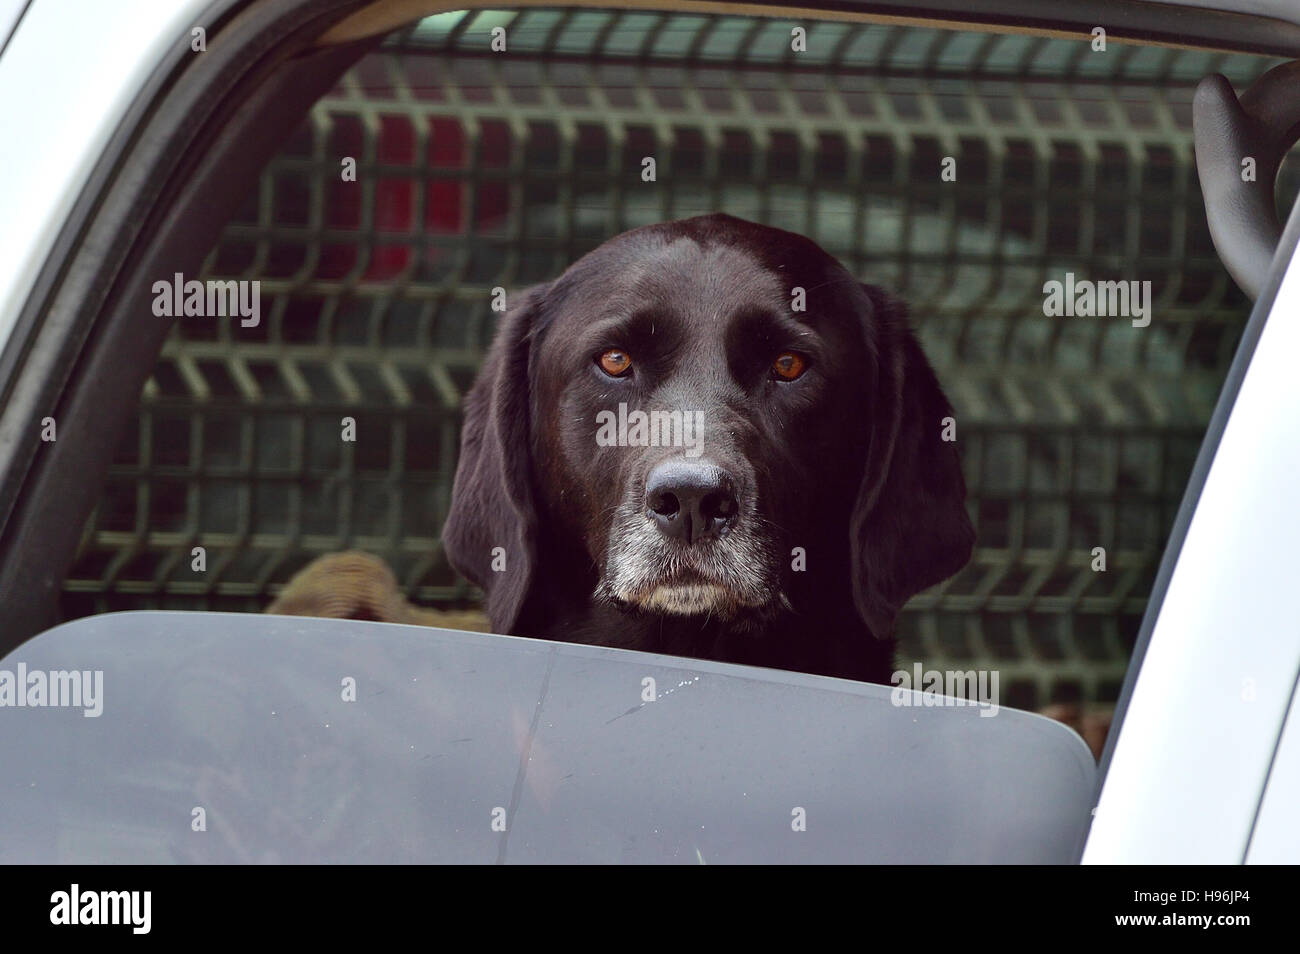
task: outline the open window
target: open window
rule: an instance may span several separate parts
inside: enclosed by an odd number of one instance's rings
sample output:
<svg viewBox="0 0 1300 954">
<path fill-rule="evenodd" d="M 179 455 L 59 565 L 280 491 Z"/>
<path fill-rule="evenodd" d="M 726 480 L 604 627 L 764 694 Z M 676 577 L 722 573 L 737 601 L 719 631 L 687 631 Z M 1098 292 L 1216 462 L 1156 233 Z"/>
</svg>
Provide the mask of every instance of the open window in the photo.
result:
<svg viewBox="0 0 1300 954">
<path fill-rule="evenodd" d="M 450 497 L 462 401 L 494 330 L 491 293 L 548 279 L 605 239 L 636 225 L 719 210 L 809 235 L 859 275 L 907 299 L 921 340 L 956 408 L 978 550 L 960 576 L 912 602 L 902 618 L 903 658 L 945 669 L 983 663 L 1001 668 L 1006 702 L 1021 707 L 1114 702 L 1167 536 L 1250 305 L 1219 264 L 1205 224 L 1191 149 L 1191 95 L 1203 74 L 1218 70 L 1243 86 L 1277 63 L 1276 59 L 1116 46 L 1107 55 L 1078 42 L 915 27 L 816 23 L 807 64 L 789 52 L 790 23 L 741 17 L 536 10 L 440 14 L 403 29 L 357 62 L 312 108 L 246 194 L 206 258 L 201 278 L 261 282 L 259 321 L 167 320 L 168 334 L 61 590 L 61 618 L 122 609 L 265 610 L 296 571 L 321 555 L 357 548 L 384 558 L 414 603 L 456 611 L 474 607 L 475 597 L 441 555 L 439 532 Z M 1044 281 L 1128 278 L 1150 281 L 1150 316 L 1125 319 L 1044 317 Z M 626 174 L 646 154 L 663 158 L 656 186 Z M 509 56 L 492 56 L 492 28 L 509 28 Z M 354 417 L 361 440 L 340 440 L 343 417 Z M 192 547 L 205 548 L 205 570 L 193 570 Z M 356 160 L 356 182 L 343 179 L 347 158 Z M 956 182 L 941 177 L 951 155 Z"/>
</svg>

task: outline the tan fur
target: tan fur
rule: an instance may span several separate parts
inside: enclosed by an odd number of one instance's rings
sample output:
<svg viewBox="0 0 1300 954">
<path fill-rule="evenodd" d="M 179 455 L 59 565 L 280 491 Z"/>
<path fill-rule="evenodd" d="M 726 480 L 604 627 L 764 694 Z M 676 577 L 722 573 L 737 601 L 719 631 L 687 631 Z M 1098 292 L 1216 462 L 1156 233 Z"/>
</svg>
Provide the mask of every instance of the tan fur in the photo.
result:
<svg viewBox="0 0 1300 954">
<path fill-rule="evenodd" d="M 296 574 L 265 611 L 272 614 L 346 619 L 365 619 L 482 632 L 488 632 L 487 616 L 477 611 L 444 611 L 416 606 L 407 600 L 392 571 L 382 559 L 362 551 L 348 551 L 319 557 Z"/>
</svg>

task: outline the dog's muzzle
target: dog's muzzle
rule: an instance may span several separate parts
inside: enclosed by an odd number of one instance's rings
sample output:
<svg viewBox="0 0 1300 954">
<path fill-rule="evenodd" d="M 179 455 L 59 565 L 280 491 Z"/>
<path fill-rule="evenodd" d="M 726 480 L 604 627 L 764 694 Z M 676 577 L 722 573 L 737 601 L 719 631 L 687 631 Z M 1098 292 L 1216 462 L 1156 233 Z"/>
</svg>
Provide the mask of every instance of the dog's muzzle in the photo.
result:
<svg viewBox="0 0 1300 954">
<path fill-rule="evenodd" d="M 670 459 L 652 468 L 642 487 L 631 488 L 614 514 L 597 598 L 651 612 L 680 616 L 702 615 L 729 618 L 783 601 L 779 585 L 775 541 L 769 524 L 761 517 L 753 500 L 738 492 L 736 480 L 724 469 L 708 462 Z"/>
</svg>

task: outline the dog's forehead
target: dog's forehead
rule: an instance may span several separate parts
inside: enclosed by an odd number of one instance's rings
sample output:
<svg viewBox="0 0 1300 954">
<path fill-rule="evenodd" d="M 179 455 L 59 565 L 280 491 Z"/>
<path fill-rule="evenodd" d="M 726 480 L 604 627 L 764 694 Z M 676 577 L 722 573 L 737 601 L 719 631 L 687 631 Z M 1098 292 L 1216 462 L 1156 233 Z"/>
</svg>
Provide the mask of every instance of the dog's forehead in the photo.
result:
<svg viewBox="0 0 1300 954">
<path fill-rule="evenodd" d="M 789 299 L 789 287 L 797 282 L 793 274 L 784 274 L 782 267 L 765 264 L 756 251 L 740 245 L 717 242 L 700 242 L 688 235 L 630 235 L 599 248 L 574 268 L 572 294 L 588 316 L 595 312 L 626 311 L 659 304 L 698 319 L 720 319 L 742 308 L 764 305 L 780 309 Z"/>
</svg>

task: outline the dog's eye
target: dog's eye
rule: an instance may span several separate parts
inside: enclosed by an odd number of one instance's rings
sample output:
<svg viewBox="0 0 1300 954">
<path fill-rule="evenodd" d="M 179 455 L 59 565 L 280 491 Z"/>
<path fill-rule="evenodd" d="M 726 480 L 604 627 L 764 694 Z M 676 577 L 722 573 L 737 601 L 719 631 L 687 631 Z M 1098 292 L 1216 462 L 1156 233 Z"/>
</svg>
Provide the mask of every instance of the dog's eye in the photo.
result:
<svg viewBox="0 0 1300 954">
<path fill-rule="evenodd" d="M 598 357 L 597 362 L 601 368 L 606 374 L 616 377 L 623 376 L 631 369 L 632 363 L 630 356 L 618 349 L 611 349 L 604 352 Z"/>
<path fill-rule="evenodd" d="M 772 373 L 775 378 L 785 381 L 792 381 L 800 377 L 806 368 L 806 360 L 801 356 L 792 352 L 784 352 L 777 357 L 772 366 Z"/>
</svg>

